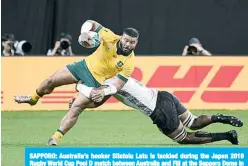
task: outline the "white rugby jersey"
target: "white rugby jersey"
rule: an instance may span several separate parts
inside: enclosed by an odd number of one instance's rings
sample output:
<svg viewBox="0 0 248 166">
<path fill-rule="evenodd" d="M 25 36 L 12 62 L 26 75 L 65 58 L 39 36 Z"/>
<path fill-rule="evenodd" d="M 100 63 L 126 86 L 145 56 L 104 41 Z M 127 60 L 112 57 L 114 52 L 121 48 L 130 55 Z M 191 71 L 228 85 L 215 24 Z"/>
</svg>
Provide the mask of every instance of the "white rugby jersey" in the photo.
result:
<svg viewBox="0 0 248 166">
<path fill-rule="evenodd" d="M 150 116 L 154 110 L 156 106 L 157 96 L 158 92 L 157 90 L 152 88 L 148 88 L 144 85 L 138 81 L 130 77 L 124 86 L 124 87 L 115 94 L 113 96 L 121 102 L 125 104 L 126 105 L 138 110 L 148 116 Z M 111 84 L 111 79 L 104 81 L 104 84 Z"/>
</svg>

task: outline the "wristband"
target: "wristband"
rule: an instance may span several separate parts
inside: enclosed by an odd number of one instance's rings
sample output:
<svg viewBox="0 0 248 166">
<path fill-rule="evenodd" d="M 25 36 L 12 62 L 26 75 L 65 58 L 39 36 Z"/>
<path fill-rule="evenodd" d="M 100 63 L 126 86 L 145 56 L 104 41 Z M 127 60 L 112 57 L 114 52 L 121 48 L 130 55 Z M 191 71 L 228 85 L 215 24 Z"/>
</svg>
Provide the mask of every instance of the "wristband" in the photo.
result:
<svg viewBox="0 0 248 166">
<path fill-rule="evenodd" d="M 109 86 L 103 89 L 105 96 L 111 95 L 116 93 L 117 92 L 117 88 L 116 87 L 112 85 L 107 85 Z"/>
<path fill-rule="evenodd" d="M 76 90 L 84 95 L 88 98 L 90 98 L 90 94 L 93 88 L 94 87 L 89 87 L 83 84 L 77 84 L 76 89 Z"/>
</svg>

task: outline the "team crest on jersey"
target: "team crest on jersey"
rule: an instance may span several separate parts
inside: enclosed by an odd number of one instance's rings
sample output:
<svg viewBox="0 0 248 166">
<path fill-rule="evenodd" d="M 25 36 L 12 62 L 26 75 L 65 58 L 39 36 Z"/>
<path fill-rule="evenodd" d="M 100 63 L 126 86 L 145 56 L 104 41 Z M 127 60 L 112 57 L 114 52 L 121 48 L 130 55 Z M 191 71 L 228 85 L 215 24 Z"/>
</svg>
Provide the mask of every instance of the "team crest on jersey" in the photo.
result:
<svg viewBox="0 0 248 166">
<path fill-rule="evenodd" d="M 117 62 L 116 66 L 118 69 L 122 67 L 124 65 L 122 61 L 118 61 L 120 62 Z"/>
</svg>

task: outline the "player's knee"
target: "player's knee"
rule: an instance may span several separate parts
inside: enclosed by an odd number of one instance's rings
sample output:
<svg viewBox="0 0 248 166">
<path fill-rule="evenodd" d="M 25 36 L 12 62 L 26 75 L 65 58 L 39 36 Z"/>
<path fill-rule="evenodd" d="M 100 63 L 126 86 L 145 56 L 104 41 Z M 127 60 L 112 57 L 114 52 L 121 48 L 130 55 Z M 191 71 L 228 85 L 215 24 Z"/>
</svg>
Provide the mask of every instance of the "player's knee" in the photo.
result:
<svg viewBox="0 0 248 166">
<path fill-rule="evenodd" d="M 47 87 L 53 87 L 54 83 L 54 81 L 53 77 L 48 77 L 50 78 L 46 79 L 46 83 Z"/>
<path fill-rule="evenodd" d="M 190 112 L 183 122 L 182 122 L 184 126 L 185 126 L 193 130 L 197 129 L 195 128 L 195 124 L 197 117 L 195 116 Z"/>
<path fill-rule="evenodd" d="M 179 132 L 178 133 L 178 134 L 173 137 L 171 137 L 174 141 L 180 143 L 180 144 L 184 142 L 182 141 L 185 140 L 187 136 L 188 135 L 186 130 L 184 128 Z"/>
<path fill-rule="evenodd" d="M 198 130 L 200 127 L 197 123 L 198 118 L 195 118 L 192 124 L 189 128 L 192 130 Z"/>
<path fill-rule="evenodd" d="M 78 105 L 73 104 L 70 109 L 69 112 L 68 116 L 71 117 L 75 117 L 79 116 L 84 109 L 82 106 L 76 106 Z"/>
<path fill-rule="evenodd" d="M 68 111 L 72 112 L 73 115 L 79 115 L 84 109 L 88 108 L 87 105 L 87 103 L 83 103 L 80 101 L 79 103 L 77 99 L 73 100 L 73 101 L 70 106 L 70 110 Z"/>
</svg>

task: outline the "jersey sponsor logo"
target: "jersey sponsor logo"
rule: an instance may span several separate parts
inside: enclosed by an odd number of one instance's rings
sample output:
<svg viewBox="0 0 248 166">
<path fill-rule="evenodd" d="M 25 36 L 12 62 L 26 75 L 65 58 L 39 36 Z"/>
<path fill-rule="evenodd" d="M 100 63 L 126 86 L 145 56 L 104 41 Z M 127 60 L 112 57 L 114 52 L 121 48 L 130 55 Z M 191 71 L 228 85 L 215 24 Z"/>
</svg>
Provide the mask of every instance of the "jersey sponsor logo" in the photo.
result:
<svg viewBox="0 0 248 166">
<path fill-rule="evenodd" d="M 120 68 L 124 65 L 122 61 L 120 61 L 116 63 L 116 68 L 118 69 L 122 69 Z"/>
</svg>

